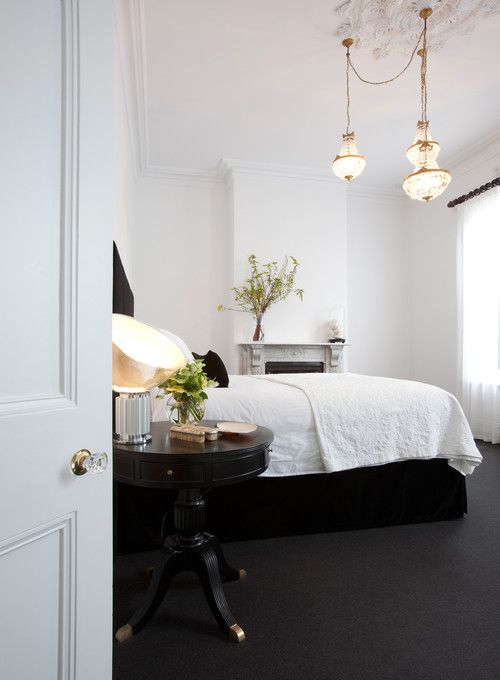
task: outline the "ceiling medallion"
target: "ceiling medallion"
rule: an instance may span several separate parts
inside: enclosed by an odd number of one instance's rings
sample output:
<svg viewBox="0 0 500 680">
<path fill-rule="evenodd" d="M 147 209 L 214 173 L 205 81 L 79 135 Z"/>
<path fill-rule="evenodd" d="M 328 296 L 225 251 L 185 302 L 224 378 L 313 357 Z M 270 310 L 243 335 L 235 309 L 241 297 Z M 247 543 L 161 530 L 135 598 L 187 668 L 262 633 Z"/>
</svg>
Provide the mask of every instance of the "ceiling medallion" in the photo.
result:
<svg viewBox="0 0 500 680">
<path fill-rule="evenodd" d="M 427 6 L 433 10 L 433 18 L 428 37 L 428 48 L 433 51 L 438 50 L 455 34 L 462 36 L 471 33 L 478 21 L 483 17 L 489 17 L 500 13 L 500 0 L 426 0 L 411 0 L 407 3 L 400 0 L 345 0 L 336 8 L 336 12 L 343 20 L 336 33 L 341 37 L 354 37 L 355 47 L 371 48 L 375 57 L 380 58 L 392 52 L 397 51 L 408 54 L 417 40 L 421 30 L 418 13 Z"/>
</svg>

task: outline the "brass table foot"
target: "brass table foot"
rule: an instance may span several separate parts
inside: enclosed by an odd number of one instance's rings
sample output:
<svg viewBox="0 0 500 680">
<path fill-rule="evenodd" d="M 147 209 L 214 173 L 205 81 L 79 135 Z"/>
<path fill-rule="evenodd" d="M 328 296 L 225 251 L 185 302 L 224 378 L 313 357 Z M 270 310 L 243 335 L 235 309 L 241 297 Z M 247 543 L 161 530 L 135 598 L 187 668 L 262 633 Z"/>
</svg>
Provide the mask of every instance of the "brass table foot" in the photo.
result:
<svg viewBox="0 0 500 680">
<path fill-rule="evenodd" d="M 129 624 L 125 624 L 125 625 L 118 629 L 115 635 L 115 639 L 120 643 L 121 643 L 133 637 L 133 629 Z"/>
<path fill-rule="evenodd" d="M 242 628 L 237 624 L 233 624 L 231 627 L 230 625 L 229 634 L 232 641 L 238 643 L 242 642 L 245 638 L 245 634 Z"/>
</svg>

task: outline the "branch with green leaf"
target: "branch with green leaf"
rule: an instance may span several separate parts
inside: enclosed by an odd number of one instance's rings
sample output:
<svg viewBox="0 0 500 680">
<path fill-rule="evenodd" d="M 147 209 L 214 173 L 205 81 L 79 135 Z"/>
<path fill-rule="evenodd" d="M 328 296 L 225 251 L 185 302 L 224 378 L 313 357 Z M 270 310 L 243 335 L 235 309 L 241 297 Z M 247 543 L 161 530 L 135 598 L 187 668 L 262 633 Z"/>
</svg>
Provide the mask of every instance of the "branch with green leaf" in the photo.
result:
<svg viewBox="0 0 500 680">
<path fill-rule="evenodd" d="M 302 302 L 304 290 L 300 288 L 295 288 L 295 278 L 299 264 L 298 260 L 292 256 L 285 256 L 281 266 L 275 261 L 260 265 L 254 253 L 248 257 L 248 262 L 250 266 L 250 275 L 242 286 L 231 288 L 234 296 L 235 307 L 227 307 L 221 304 L 217 306 L 218 311 L 230 310 L 250 313 L 255 320 L 256 324 L 253 340 L 257 341 L 263 339 L 262 324 L 263 316 L 272 305 L 287 298 L 293 292 Z"/>
</svg>

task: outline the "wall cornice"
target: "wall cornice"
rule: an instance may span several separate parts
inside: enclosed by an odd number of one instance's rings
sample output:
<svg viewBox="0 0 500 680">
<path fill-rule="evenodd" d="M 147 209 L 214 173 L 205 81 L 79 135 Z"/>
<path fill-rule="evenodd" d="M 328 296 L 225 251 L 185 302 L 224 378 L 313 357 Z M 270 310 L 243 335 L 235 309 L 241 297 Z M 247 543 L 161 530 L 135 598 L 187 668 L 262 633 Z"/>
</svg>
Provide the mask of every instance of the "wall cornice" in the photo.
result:
<svg viewBox="0 0 500 680">
<path fill-rule="evenodd" d="M 493 158 L 500 156 L 500 127 L 488 135 L 482 136 L 480 139 L 464 148 L 448 160 L 446 166 L 456 177 L 466 173 Z"/>
<path fill-rule="evenodd" d="M 236 159 L 227 159 L 225 158 L 220 160 L 217 167 L 224 178 L 230 173 L 234 175 L 245 175 L 295 179 L 305 180 L 319 182 L 327 182 L 333 186 L 342 188 L 342 186 L 336 179 L 330 168 L 316 168 L 305 166 L 290 165 L 261 162 L 247 161 Z"/>
<path fill-rule="evenodd" d="M 202 184 L 206 185 L 221 184 L 224 182 L 224 178 L 220 173 L 218 168 L 208 170 L 178 167 L 156 166 L 150 166 L 141 170 L 138 176 L 139 179 L 151 179 L 178 184 L 197 185 Z"/>
<path fill-rule="evenodd" d="M 137 148 L 139 156 L 138 161 L 139 174 L 149 166 L 148 149 L 149 136 L 148 131 L 147 103 L 148 99 L 147 86 L 146 52 L 145 45 L 144 0 L 129 0 L 131 31 L 131 44 L 133 55 L 134 72 L 135 78 L 135 93 L 137 105 L 137 127 L 138 143 Z"/>
<path fill-rule="evenodd" d="M 178 186 L 195 185 L 222 185 L 231 186 L 235 177 L 245 177 L 289 179 L 326 183 L 330 184 L 333 191 L 345 194 L 347 198 L 351 197 L 357 199 L 380 203 L 400 202 L 405 203 L 409 201 L 401 188 L 397 187 L 391 188 L 360 184 L 361 183 L 347 184 L 337 179 L 329 168 L 321 169 L 302 166 L 246 161 L 238 159 L 220 159 L 216 167 L 208 170 L 177 167 L 151 166 L 139 173 L 139 179 L 151 179 L 174 184 Z"/>
<path fill-rule="evenodd" d="M 136 176 L 140 177 L 149 164 L 148 155 L 148 146 L 147 97 L 147 80 L 145 47 L 144 0 L 113 0 L 115 29 L 121 84 L 123 90 L 133 164 Z"/>
<path fill-rule="evenodd" d="M 366 185 L 358 183 L 347 186 L 346 193 L 347 198 L 352 197 L 352 198 L 368 200 L 372 202 L 385 203 L 399 202 L 402 203 L 407 203 L 411 200 L 406 195 L 403 189 L 399 187 L 382 187 L 371 185 Z"/>
</svg>

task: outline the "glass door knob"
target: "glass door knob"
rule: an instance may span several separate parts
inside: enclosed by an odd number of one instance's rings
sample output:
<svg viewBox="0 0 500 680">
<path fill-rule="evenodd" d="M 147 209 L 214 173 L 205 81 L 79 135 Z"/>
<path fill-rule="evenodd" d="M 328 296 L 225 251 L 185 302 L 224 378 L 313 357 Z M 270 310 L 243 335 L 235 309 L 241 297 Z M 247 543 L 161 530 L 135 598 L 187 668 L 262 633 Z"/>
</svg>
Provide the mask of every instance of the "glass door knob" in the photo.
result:
<svg viewBox="0 0 500 680">
<path fill-rule="evenodd" d="M 71 462 L 71 469 L 73 473 L 78 476 L 84 475 L 88 472 L 92 474 L 101 474 L 106 469 L 108 461 L 108 455 L 104 452 L 98 452 L 93 454 L 86 449 L 81 449 L 73 455 Z"/>
</svg>

